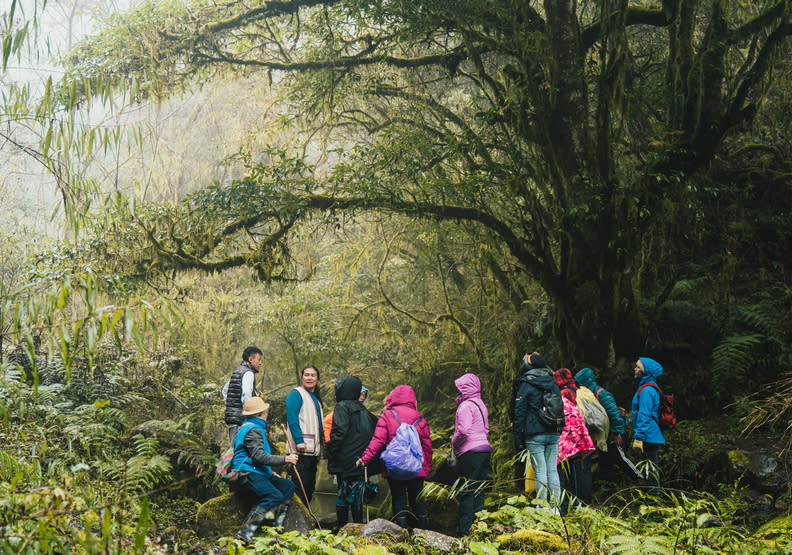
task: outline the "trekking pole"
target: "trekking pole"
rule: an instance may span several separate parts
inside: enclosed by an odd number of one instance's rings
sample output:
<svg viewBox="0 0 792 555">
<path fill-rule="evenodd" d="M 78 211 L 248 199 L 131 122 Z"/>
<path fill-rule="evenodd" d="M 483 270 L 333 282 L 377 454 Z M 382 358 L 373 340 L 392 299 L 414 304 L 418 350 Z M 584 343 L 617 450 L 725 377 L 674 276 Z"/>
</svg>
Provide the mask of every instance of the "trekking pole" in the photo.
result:
<svg viewBox="0 0 792 555">
<path fill-rule="evenodd" d="M 364 481 L 362 493 L 361 501 L 364 501 L 368 479 L 367 466 L 364 466 Z M 367 525 L 370 522 L 369 517 L 369 504 L 365 502 L 366 508 L 366 521 Z"/>
<path fill-rule="evenodd" d="M 313 518 L 316 523 L 319 530 L 323 530 L 318 518 L 311 509 L 307 494 L 300 474 L 295 463 L 292 468 L 297 478 L 301 488 L 305 502 L 305 507 Z M 288 433 L 286 425 L 282 423 L 282 427 L 286 436 L 288 449 L 290 453 L 294 453 L 299 455 L 296 448 L 293 444 L 293 440 Z"/>
</svg>

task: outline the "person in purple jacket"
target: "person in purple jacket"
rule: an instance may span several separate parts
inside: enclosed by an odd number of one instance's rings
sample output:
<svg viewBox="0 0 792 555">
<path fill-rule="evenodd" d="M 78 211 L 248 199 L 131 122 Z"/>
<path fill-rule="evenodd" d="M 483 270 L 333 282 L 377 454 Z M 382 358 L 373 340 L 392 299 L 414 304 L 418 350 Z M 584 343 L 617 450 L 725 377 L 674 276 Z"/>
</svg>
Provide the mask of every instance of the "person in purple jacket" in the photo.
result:
<svg viewBox="0 0 792 555">
<path fill-rule="evenodd" d="M 485 484 L 489 474 L 492 449 L 488 441 L 489 426 L 488 421 L 488 410 L 481 398 L 481 386 L 479 378 L 475 374 L 467 373 L 454 381 L 460 395 L 455 399 L 458 406 L 456 413 L 454 434 L 452 438 L 452 446 L 460 476 L 466 480 L 459 495 L 459 518 L 456 531 L 458 536 L 468 535 L 475 513 L 483 509 L 485 496 Z"/>
</svg>

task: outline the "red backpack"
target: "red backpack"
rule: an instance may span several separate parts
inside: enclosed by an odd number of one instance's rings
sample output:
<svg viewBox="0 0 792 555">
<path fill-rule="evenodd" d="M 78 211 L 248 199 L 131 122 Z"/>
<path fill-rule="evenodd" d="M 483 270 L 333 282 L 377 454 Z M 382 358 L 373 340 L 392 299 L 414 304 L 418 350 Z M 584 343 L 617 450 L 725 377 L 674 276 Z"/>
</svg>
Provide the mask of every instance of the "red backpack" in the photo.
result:
<svg viewBox="0 0 792 555">
<path fill-rule="evenodd" d="M 659 413 L 658 418 L 655 419 L 661 429 L 669 430 L 674 428 L 677 422 L 674 409 L 674 394 L 663 394 L 662 390 L 655 383 L 649 382 L 640 386 L 637 393 L 639 400 L 641 391 L 646 387 L 650 386 L 656 389 L 660 396 Z"/>
</svg>

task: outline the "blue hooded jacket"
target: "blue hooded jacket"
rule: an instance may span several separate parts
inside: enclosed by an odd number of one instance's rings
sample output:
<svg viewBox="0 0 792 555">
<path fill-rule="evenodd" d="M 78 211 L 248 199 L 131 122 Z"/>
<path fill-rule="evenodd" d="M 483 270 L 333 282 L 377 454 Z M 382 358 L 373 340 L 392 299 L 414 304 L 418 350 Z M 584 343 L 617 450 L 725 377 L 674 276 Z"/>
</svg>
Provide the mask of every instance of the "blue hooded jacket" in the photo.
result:
<svg viewBox="0 0 792 555">
<path fill-rule="evenodd" d="M 634 435 L 634 439 L 647 443 L 664 444 L 665 439 L 657 421 L 659 415 L 660 397 L 659 391 L 652 386 L 644 387 L 638 396 L 638 390 L 643 385 L 649 383 L 657 384 L 657 380 L 662 374 L 663 368 L 656 360 L 646 357 L 641 357 L 638 359 L 644 363 L 644 373 L 640 378 L 636 378 L 636 392 L 632 401 L 632 412 Z"/>
<path fill-rule="evenodd" d="M 626 433 L 626 422 L 622 415 L 614 396 L 609 392 L 597 384 L 593 370 L 589 368 L 583 368 L 575 374 L 575 380 L 578 384 L 587 388 L 595 395 L 609 417 L 611 433 L 622 434 Z"/>
</svg>

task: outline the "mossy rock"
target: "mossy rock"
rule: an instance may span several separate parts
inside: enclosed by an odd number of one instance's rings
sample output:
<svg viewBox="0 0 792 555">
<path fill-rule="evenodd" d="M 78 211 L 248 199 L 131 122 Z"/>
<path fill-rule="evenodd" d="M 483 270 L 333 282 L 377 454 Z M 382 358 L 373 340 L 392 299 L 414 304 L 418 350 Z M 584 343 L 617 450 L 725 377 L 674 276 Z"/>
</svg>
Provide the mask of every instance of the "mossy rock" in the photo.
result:
<svg viewBox="0 0 792 555">
<path fill-rule="evenodd" d="M 530 529 L 521 529 L 514 532 L 497 536 L 496 541 L 502 547 L 509 549 L 519 549 L 523 551 L 544 550 L 560 551 L 568 549 L 568 545 L 561 536 L 540 530 Z"/>
<path fill-rule="evenodd" d="M 751 543 L 755 543 L 763 546 L 768 549 L 777 549 L 781 552 L 792 547 L 792 514 L 788 514 L 777 517 L 761 526 L 753 535 Z"/>
<path fill-rule="evenodd" d="M 236 493 L 230 493 L 208 500 L 199 507 L 196 516 L 196 531 L 199 537 L 206 538 L 233 536 L 240 527 L 250 508 Z M 294 496 L 291 503 L 284 526 L 287 531 L 297 531 L 306 534 L 315 527 L 315 522 L 305 506 L 298 497 Z"/>
</svg>

